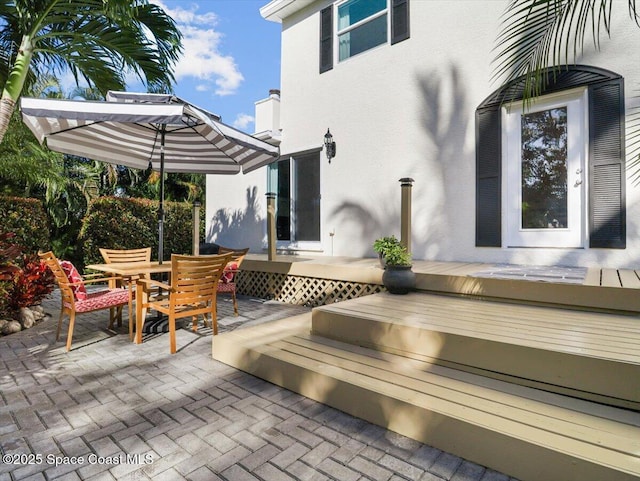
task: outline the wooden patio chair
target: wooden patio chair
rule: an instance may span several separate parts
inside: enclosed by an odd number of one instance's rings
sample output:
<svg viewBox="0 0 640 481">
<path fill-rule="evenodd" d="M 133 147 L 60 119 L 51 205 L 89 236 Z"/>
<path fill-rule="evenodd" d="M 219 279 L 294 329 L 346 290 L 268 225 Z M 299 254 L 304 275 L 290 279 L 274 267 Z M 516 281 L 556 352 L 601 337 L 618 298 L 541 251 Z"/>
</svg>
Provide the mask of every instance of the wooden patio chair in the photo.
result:
<svg viewBox="0 0 640 481">
<path fill-rule="evenodd" d="M 146 248 L 134 249 L 112 249 L 100 248 L 99 250 L 106 263 L 138 262 L 149 262 L 151 259 L 151 246 Z"/>
<path fill-rule="evenodd" d="M 98 248 L 106 264 L 132 262 L 150 262 L 151 258 L 151 247 L 146 248 L 132 249 L 114 249 Z M 109 282 L 109 288 L 126 287 L 133 291 L 133 283 L 139 278 L 135 277 L 127 279 L 117 279 L 115 275 Z M 133 323 L 129 322 L 129 333 L 130 339 L 133 339 Z M 118 319 L 121 324 L 121 310 L 118 315 Z M 112 317 L 114 314 L 114 307 L 110 311 Z"/>
<path fill-rule="evenodd" d="M 221 246 L 219 248 L 219 254 L 231 254 L 232 257 L 224 271 L 223 275 L 218 286 L 218 293 L 229 293 L 232 297 L 234 308 L 234 315 L 238 317 L 238 307 L 236 295 L 236 276 L 245 257 L 249 250 L 249 248 L 241 249 L 233 249 Z"/>
<path fill-rule="evenodd" d="M 110 277 L 94 277 L 83 279 L 72 264 L 67 261 L 60 262 L 51 251 L 38 254 L 52 272 L 61 291 L 61 309 L 55 341 L 59 341 L 63 318 L 66 313 L 69 317 L 69 327 L 66 346 L 67 351 L 71 350 L 72 339 L 76 314 L 106 309 L 110 309 L 108 329 L 112 329 L 114 321 L 118 318 L 118 326 L 121 326 L 121 312 L 124 305 L 128 305 L 129 311 L 129 323 L 132 324 L 132 294 L 130 290 L 119 288 L 107 288 L 99 291 L 87 292 L 85 286 L 90 283 L 107 282 L 114 280 Z"/>
<path fill-rule="evenodd" d="M 168 316 L 169 326 L 170 350 L 171 354 L 176 353 L 176 318 L 192 317 L 193 331 L 197 331 L 198 315 L 210 316 L 213 324 L 213 334 L 217 335 L 217 309 L 216 302 L 218 283 L 225 267 L 231 259 L 231 254 L 195 256 L 171 254 L 171 273 L 170 284 L 164 283 L 150 279 L 140 278 L 136 284 L 136 313 L 137 319 L 142 319 L 142 312 L 147 309 L 154 309 Z M 152 288 L 158 288 L 168 293 L 167 297 L 153 298 L 149 296 Z"/>
</svg>

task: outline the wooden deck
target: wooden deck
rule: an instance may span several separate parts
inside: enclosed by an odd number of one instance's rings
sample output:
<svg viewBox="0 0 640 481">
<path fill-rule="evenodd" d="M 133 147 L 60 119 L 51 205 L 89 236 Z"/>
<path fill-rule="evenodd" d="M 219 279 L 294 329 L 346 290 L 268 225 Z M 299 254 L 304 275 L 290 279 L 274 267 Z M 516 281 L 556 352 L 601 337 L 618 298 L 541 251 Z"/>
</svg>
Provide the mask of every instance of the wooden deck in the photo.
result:
<svg viewBox="0 0 640 481">
<path fill-rule="evenodd" d="M 414 261 L 413 270 L 416 274 L 418 290 L 468 295 L 484 298 L 541 304 L 571 306 L 575 308 L 640 313 L 640 295 L 635 295 L 640 288 L 640 271 L 619 269 L 599 268 L 586 268 L 582 282 L 564 282 L 531 280 L 525 276 L 505 278 L 497 277 L 482 277 L 477 275 L 497 266 L 493 264 L 458 262 L 427 261 Z M 382 270 L 377 259 L 321 256 L 277 256 L 276 261 L 268 261 L 265 255 L 250 254 L 243 263 L 243 270 L 250 272 L 272 273 L 375 284 L 382 284 Z M 548 270 L 557 269 L 549 266 Z"/>
<path fill-rule="evenodd" d="M 374 258 L 356 258 L 340 256 L 303 256 L 283 255 L 277 256 L 275 261 L 268 261 L 266 255 L 258 254 L 248 254 L 247 259 L 247 267 L 251 270 L 259 266 L 259 268 L 281 272 L 293 272 L 301 274 L 310 274 L 317 273 L 319 269 L 340 268 L 352 273 L 356 269 L 364 270 L 379 269 L 379 261 Z M 582 285 L 588 286 L 611 287 L 640 289 L 640 265 L 637 270 L 596 267 L 585 268 L 586 274 Z M 445 276 L 472 276 L 477 272 L 501 265 L 471 262 L 430 261 L 414 260 L 413 269 L 417 274 L 437 274 Z M 373 275 L 368 277 L 372 279 L 378 278 Z"/>
<path fill-rule="evenodd" d="M 418 291 L 407 296 L 376 294 L 315 308 L 311 314 L 223 334 L 212 338 L 214 358 L 274 383 L 394 431 L 526 481 L 640 480 L 640 285 L 636 271 L 603 269 L 574 270 L 560 268 L 549 274 L 558 280 L 530 280 L 550 277 L 536 269 L 514 269 L 474 263 L 415 262 Z M 285 274 L 371 283 L 381 282 L 381 270 L 374 259 L 283 259 L 272 264 L 256 257 L 243 268 Z"/>
</svg>

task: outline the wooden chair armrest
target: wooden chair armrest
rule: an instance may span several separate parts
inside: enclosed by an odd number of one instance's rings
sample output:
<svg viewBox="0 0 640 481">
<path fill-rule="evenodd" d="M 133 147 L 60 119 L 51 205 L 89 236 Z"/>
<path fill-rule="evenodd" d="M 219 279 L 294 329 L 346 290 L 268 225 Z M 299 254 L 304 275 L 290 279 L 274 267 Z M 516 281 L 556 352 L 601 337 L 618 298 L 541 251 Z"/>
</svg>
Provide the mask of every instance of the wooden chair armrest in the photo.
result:
<svg viewBox="0 0 640 481">
<path fill-rule="evenodd" d="M 171 286 L 167 284 L 151 279 L 145 278 L 141 278 L 136 281 L 137 284 L 142 285 L 143 285 L 145 289 L 148 289 L 152 287 L 157 287 L 161 289 L 169 291 L 171 290 Z"/>
<path fill-rule="evenodd" d="M 67 286 L 72 287 L 101 282 L 107 282 L 114 279 L 114 278 L 103 278 L 88 279 L 86 280 L 85 281 L 84 277 L 82 281 L 73 283 L 69 282 L 60 282 L 61 287 L 62 286 Z M 119 278 L 115 278 L 116 279 L 120 279 Z"/>
<path fill-rule="evenodd" d="M 104 274 L 106 273 L 99 271 L 95 271 L 97 272 L 86 272 L 82 275 L 83 279 L 88 279 L 98 277 L 100 276 L 105 277 L 109 276 L 110 278 L 113 274 Z"/>
<path fill-rule="evenodd" d="M 113 276 L 115 277 L 106 277 L 96 278 L 84 279 L 83 277 L 83 282 L 84 284 L 88 284 L 102 282 L 107 282 L 117 280 L 121 280 L 124 278 L 117 276 Z"/>
</svg>

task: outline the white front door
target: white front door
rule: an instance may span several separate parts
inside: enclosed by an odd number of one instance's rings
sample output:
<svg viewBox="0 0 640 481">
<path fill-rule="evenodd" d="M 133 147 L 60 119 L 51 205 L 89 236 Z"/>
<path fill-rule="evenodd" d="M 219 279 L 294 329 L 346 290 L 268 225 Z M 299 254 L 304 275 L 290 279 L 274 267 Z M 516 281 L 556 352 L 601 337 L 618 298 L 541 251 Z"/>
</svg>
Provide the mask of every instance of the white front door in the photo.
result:
<svg viewBox="0 0 640 481">
<path fill-rule="evenodd" d="M 523 108 L 522 101 L 504 108 L 505 142 L 504 168 L 505 216 L 504 221 L 505 245 L 509 247 L 584 247 L 585 231 L 585 193 L 586 183 L 585 160 L 587 152 L 586 88 L 543 97 Z"/>
</svg>

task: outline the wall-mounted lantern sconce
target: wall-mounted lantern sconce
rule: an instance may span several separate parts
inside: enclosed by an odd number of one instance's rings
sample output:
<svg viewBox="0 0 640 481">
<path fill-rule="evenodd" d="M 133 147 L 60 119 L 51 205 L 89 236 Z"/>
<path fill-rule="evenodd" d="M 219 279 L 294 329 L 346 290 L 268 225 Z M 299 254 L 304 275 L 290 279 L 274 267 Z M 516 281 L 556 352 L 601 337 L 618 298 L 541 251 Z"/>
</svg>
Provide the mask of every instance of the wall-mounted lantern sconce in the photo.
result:
<svg viewBox="0 0 640 481">
<path fill-rule="evenodd" d="M 326 155 L 328 159 L 329 163 L 331 163 L 331 159 L 335 157 L 336 153 L 336 144 L 331 133 L 329 129 L 327 129 L 327 133 L 324 136 L 324 143 Z"/>
</svg>

